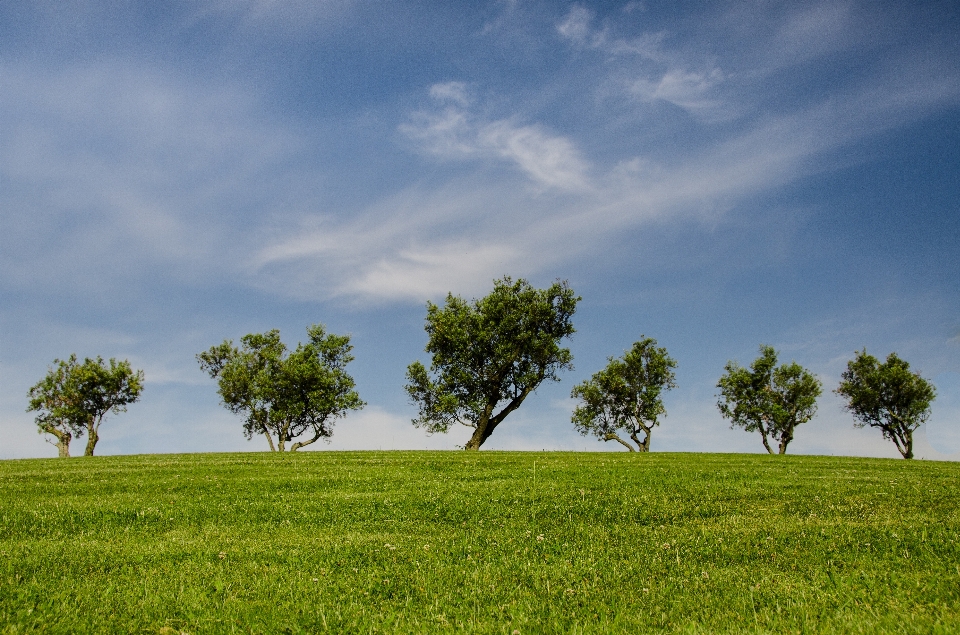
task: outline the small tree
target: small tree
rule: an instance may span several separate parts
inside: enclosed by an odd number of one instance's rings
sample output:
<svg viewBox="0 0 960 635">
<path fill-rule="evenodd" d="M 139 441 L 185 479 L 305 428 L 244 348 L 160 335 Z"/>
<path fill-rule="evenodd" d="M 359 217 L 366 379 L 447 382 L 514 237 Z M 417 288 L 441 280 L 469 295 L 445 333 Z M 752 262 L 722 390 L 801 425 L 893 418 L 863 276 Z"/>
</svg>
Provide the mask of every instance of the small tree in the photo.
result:
<svg viewBox="0 0 960 635">
<path fill-rule="evenodd" d="M 71 408 L 71 397 L 68 386 L 68 381 L 77 365 L 76 356 L 72 355 L 68 360 L 54 360 L 55 367 L 49 369 L 47 375 L 29 390 L 27 412 L 38 411 L 35 421 L 41 434 L 50 434 L 56 439 L 55 444 L 60 458 L 68 458 L 70 442 L 74 436 L 81 436 L 85 428 L 80 421 L 74 420 Z"/>
<path fill-rule="evenodd" d="M 325 438 L 331 438 L 336 419 L 344 417 L 348 411 L 361 409 L 365 405 L 354 388 L 354 381 L 344 368 L 353 359 L 349 337 L 326 333 L 321 324 L 308 327 L 309 343 L 299 345 L 288 355 L 278 330 L 242 336 L 239 350 L 228 340 L 196 356 L 201 367 L 217 380 L 223 405 L 234 414 L 245 414 L 244 431 L 247 440 L 258 434 L 264 434 L 272 451 L 285 451 L 287 443 L 306 433 L 312 433 L 310 438 L 292 443 L 291 452 Z"/>
<path fill-rule="evenodd" d="M 847 369 L 842 375 L 842 380 L 835 392 L 847 400 L 846 409 L 854 415 L 856 427 L 870 426 L 880 429 L 884 438 L 892 440 L 905 460 L 913 458 L 913 432 L 929 418 L 930 406 L 935 397 L 935 387 L 918 374 L 910 371 L 909 363 L 899 358 L 895 353 L 891 353 L 883 364 L 864 349 L 848 362 Z"/>
<path fill-rule="evenodd" d="M 658 348 L 656 340 L 644 337 L 619 359 L 610 358 L 607 367 L 572 389 L 571 396 L 583 400 L 573 412 L 572 420 L 578 432 L 585 436 L 591 434 L 605 441 L 617 441 L 631 451 L 649 452 L 652 428 L 659 424 L 658 417 L 666 414 L 662 399 L 662 392 L 675 387 L 675 375 L 676 361 L 669 357 L 665 348 Z M 636 449 L 616 433 L 622 431 L 637 444 Z M 641 431 L 644 435 L 642 442 L 638 437 Z"/>
<path fill-rule="evenodd" d="M 821 393 L 822 385 L 817 378 L 795 362 L 777 367 L 777 352 L 771 346 L 760 346 L 761 355 L 746 369 L 731 361 L 725 366 L 726 374 L 721 377 L 717 385 L 721 392 L 718 407 L 723 417 L 731 419 L 731 427 L 743 427 L 747 432 L 760 431 L 763 444 L 768 453 L 774 454 L 769 442 L 771 438 L 779 443 L 779 454 L 785 454 L 789 443 L 793 440 L 795 427 L 810 420 L 816 414 L 816 402 Z"/>
<path fill-rule="evenodd" d="M 40 431 L 55 436 L 60 457 L 69 457 L 69 444 L 72 438 L 88 434 L 84 456 L 93 456 L 96 444 L 99 440 L 99 429 L 107 414 L 126 411 L 128 404 L 138 401 L 143 389 L 143 370 L 133 371 L 129 362 L 125 360 L 119 362 L 112 358 L 105 364 L 101 356 L 94 359 L 86 358 L 82 364 L 77 362 L 76 355 L 71 355 L 68 360 L 55 360 L 56 367 L 50 369 L 47 376 L 30 389 L 28 411 L 38 411 L 36 422 Z"/>
<path fill-rule="evenodd" d="M 526 280 L 506 278 L 494 281 L 494 289 L 488 296 L 468 302 L 449 293 L 443 308 L 427 302 L 426 330 L 430 338 L 425 350 L 432 355 L 430 372 L 418 361 L 408 367 L 406 389 L 413 403 L 419 407 L 419 414 L 412 424 L 426 429 L 429 433 L 446 432 L 455 422 L 473 428 L 474 433 L 464 447 L 468 450 L 478 450 L 508 415 L 519 407 L 526 397 L 545 380 L 558 380 L 557 372 L 572 367 L 572 354 L 559 343 L 574 333 L 571 319 L 579 299 L 565 282 L 558 282 L 545 289 L 535 289 Z"/>
</svg>

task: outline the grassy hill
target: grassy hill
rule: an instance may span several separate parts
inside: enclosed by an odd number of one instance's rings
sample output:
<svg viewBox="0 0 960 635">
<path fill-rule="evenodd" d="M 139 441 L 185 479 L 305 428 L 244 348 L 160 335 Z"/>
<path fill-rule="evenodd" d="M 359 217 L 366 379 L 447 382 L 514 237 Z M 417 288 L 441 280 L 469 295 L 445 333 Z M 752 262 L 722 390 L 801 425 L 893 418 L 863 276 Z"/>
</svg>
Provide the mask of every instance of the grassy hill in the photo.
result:
<svg viewBox="0 0 960 635">
<path fill-rule="evenodd" d="M 364 632 L 602 633 L 607 632 L 960 632 L 960 468 L 959 464 L 827 457 L 695 454 L 388 452 L 318 452 L 286 456 L 251 454 L 104 457 L 0 462 L 0 632 L 269 633 Z"/>
</svg>

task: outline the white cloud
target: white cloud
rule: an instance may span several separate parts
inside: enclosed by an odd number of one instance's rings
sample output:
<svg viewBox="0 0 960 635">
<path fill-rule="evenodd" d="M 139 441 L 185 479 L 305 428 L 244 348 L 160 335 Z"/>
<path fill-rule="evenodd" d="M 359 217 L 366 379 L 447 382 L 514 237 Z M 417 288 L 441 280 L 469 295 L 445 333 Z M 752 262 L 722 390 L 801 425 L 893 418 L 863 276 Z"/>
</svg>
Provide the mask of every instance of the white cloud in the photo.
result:
<svg viewBox="0 0 960 635">
<path fill-rule="evenodd" d="M 433 191 L 413 187 L 379 202 L 348 220 L 327 219 L 312 229 L 291 228 L 284 232 L 288 237 L 280 239 L 259 251 L 253 261 L 251 276 L 266 288 L 304 298 L 347 297 L 378 301 L 389 300 L 410 300 L 421 302 L 426 298 L 441 297 L 448 292 L 467 293 L 484 289 L 492 278 L 526 269 L 531 257 L 505 228 L 520 232 L 538 214 L 539 206 L 522 215 L 514 214 L 520 204 L 515 186 L 484 187 L 475 181 L 456 181 Z"/>
<path fill-rule="evenodd" d="M 467 106 L 471 101 L 467 92 L 467 87 L 464 82 L 453 81 L 445 83 L 432 85 L 429 91 L 430 96 L 435 99 L 442 102 L 449 101 L 461 106 Z"/>
<path fill-rule="evenodd" d="M 660 77 L 658 81 L 653 81 L 643 78 L 638 79 L 630 85 L 630 92 L 647 101 L 663 100 L 691 112 L 706 112 L 718 109 L 721 105 L 715 94 L 715 89 L 723 80 L 723 73 L 715 68 L 705 72 L 691 72 L 679 70 L 668 71 Z"/>
<path fill-rule="evenodd" d="M 517 126 L 507 121 L 497 121 L 480 128 L 477 138 L 480 147 L 491 150 L 505 159 L 511 160 L 536 182 L 543 185 L 563 190 L 582 191 L 590 186 L 586 175 L 588 167 L 571 141 L 566 138 L 549 134 L 540 126 Z"/>
<path fill-rule="evenodd" d="M 931 416 L 928 422 L 924 427 L 926 436 L 930 444 L 938 453 L 960 455 L 960 372 L 943 372 L 932 379 L 936 389 L 936 396 L 931 406 Z"/>
<path fill-rule="evenodd" d="M 475 131 L 466 111 L 453 107 L 448 107 L 438 112 L 419 112 L 414 114 L 411 122 L 400 125 L 400 131 L 409 138 L 417 142 L 425 152 L 449 158 L 463 158 L 477 156 L 480 152 L 475 137 Z"/>
<path fill-rule="evenodd" d="M 607 30 L 594 30 L 591 24 L 593 15 L 587 9 L 575 5 L 557 29 L 561 36 L 576 45 L 600 51 L 611 61 L 619 60 L 621 64 L 610 70 L 613 85 L 619 86 L 623 94 L 649 102 L 660 101 L 671 103 L 693 114 L 710 119 L 723 119 L 728 117 L 729 106 L 722 102 L 718 90 L 726 79 L 722 70 L 714 65 L 708 56 L 684 54 L 680 51 L 666 51 L 663 46 L 664 32 L 648 33 L 629 39 L 610 37 Z M 626 66 L 621 63 L 630 59 Z"/>
<path fill-rule="evenodd" d="M 0 174 L 4 180 L 3 206 L 18 213 L 5 215 L 0 281 L 5 285 L 67 293 L 105 294 L 155 266 L 164 265 L 166 274 L 193 280 L 200 272 L 209 277 L 236 269 L 243 254 L 228 248 L 248 238 L 229 225 L 256 201 L 257 191 L 242 193 L 301 147 L 293 134 L 261 122 L 255 102 L 242 92 L 225 86 L 198 86 L 147 68 L 133 68 L 120 61 L 54 70 L 9 66 L 3 67 L 5 98 L 0 105 Z M 232 214 L 220 213 L 227 206 Z"/>
<path fill-rule="evenodd" d="M 570 139 L 551 133 L 540 125 L 520 125 L 509 119 L 486 121 L 461 107 L 449 106 L 438 112 L 419 112 L 414 115 L 413 122 L 404 124 L 400 128 L 401 132 L 419 144 L 427 152 L 449 158 L 500 158 L 516 165 L 539 186 L 569 191 L 581 191 L 590 188 L 588 175 L 589 166 Z M 429 90 L 432 97 L 443 102 L 453 101 L 459 106 L 468 104 L 463 84 L 452 82 L 434 86 Z"/>
<path fill-rule="evenodd" d="M 329 444 L 317 443 L 308 448 L 319 451 L 328 450 L 453 450 L 458 443 L 462 444 L 455 434 L 447 434 L 427 435 L 424 431 L 413 426 L 411 422 L 412 410 L 410 416 L 403 416 L 388 412 L 375 406 L 368 405 L 363 410 L 351 413 L 345 418 L 336 423 L 334 434 Z"/>
<path fill-rule="evenodd" d="M 489 283 L 491 271 L 509 271 L 518 258 L 511 246 L 487 245 L 476 245 L 464 240 L 451 243 L 435 245 L 417 251 L 409 250 L 400 251 L 392 258 L 382 258 L 370 266 L 342 292 L 391 299 L 435 297 L 440 289 L 481 288 Z"/>
<path fill-rule="evenodd" d="M 260 30 L 269 29 L 283 34 L 300 36 L 332 28 L 357 4 L 355 0 L 204 0 L 197 3 L 193 17 L 194 22 L 210 16 L 233 18 L 246 28 Z"/>
<path fill-rule="evenodd" d="M 560 35 L 578 44 L 584 44 L 596 36 L 591 29 L 591 23 L 593 16 L 589 10 L 579 5 L 574 5 L 570 10 L 563 22 L 557 25 L 557 30 Z"/>
<path fill-rule="evenodd" d="M 570 138 L 546 132 L 539 124 L 516 125 L 509 117 L 487 122 L 466 108 L 447 107 L 438 114 L 418 113 L 416 122 L 403 126 L 403 132 L 431 154 L 458 161 L 499 159 L 519 168 L 539 189 L 524 188 L 508 176 L 477 171 L 436 188 L 411 187 L 383 200 L 348 220 L 330 218 L 314 229 L 290 228 L 282 237 L 258 253 L 251 275 L 267 288 L 310 299 L 332 295 L 373 301 L 435 298 L 448 292 L 471 293 L 485 290 L 490 280 L 506 273 L 525 275 L 555 271 L 584 253 L 596 253 L 612 236 L 634 231 L 653 220 L 690 218 L 713 219 L 749 197 L 823 169 L 818 158 L 847 144 L 911 118 L 956 97 L 939 82 L 917 75 L 902 83 L 888 82 L 882 99 L 871 90 L 852 94 L 839 105 L 833 99 L 807 110 L 761 119 L 734 134 L 687 152 L 682 161 L 658 161 L 653 153 L 626 158 L 603 172 L 585 163 Z"/>
<path fill-rule="evenodd" d="M 799 5 L 795 12 L 789 14 L 777 32 L 775 38 L 778 45 L 777 55 L 796 62 L 849 46 L 850 42 L 845 40 L 849 35 L 852 8 L 849 3 L 832 1 L 808 5 Z"/>
</svg>

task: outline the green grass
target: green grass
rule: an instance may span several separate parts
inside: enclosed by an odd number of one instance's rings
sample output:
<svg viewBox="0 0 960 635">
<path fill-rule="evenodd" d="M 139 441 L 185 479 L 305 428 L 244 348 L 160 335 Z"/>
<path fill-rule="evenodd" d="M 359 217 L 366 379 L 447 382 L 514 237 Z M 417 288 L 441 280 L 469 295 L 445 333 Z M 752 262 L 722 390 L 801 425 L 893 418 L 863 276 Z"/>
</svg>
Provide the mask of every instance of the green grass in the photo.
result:
<svg viewBox="0 0 960 635">
<path fill-rule="evenodd" d="M 213 633 L 474 632 L 490 633 L 719 632 L 960 632 L 960 464 L 824 457 L 697 454 L 386 452 L 321 452 L 286 456 L 251 454 L 108 457 L 0 462 L 0 633 L 51 632 Z"/>
</svg>

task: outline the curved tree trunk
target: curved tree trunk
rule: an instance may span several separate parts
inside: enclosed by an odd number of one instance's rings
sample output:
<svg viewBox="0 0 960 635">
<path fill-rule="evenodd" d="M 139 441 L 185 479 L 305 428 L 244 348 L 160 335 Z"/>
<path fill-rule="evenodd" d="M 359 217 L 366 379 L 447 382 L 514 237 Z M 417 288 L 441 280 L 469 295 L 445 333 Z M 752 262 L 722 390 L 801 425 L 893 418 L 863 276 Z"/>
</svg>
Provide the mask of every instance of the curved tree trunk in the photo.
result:
<svg viewBox="0 0 960 635">
<path fill-rule="evenodd" d="M 635 448 L 621 438 L 613 432 L 608 432 L 603 436 L 604 441 L 614 440 L 620 443 L 626 447 L 630 452 L 636 452 Z"/>
<path fill-rule="evenodd" d="M 482 444 L 492 433 L 493 426 L 490 425 L 490 416 L 492 412 L 493 404 L 488 404 L 482 414 L 473 434 L 470 439 L 464 447 L 465 450 L 478 450 Z"/>
<path fill-rule="evenodd" d="M 492 417 L 490 415 L 496 403 L 488 404 L 471 438 L 464 447 L 465 450 L 479 450 L 480 446 L 491 436 L 495 428 L 514 410 L 519 407 L 525 398 L 531 391 L 531 389 L 524 389 L 519 395 L 515 397 L 496 415 Z"/>
<path fill-rule="evenodd" d="M 637 430 L 634 430 L 630 435 L 632 439 L 638 446 L 639 452 L 649 452 L 651 439 L 651 429 L 641 424 L 637 425 L 645 434 L 645 438 L 641 442 L 637 436 Z"/>
<path fill-rule="evenodd" d="M 762 440 L 763 445 L 769 454 L 774 454 L 769 443 L 768 438 L 769 431 L 766 429 L 761 421 L 758 425 L 758 429 L 761 434 Z"/>
<path fill-rule="evenodd" d="M 913 448 L 912 430 L 906 430 L 903 436 L 904 448 L 901 452 L 904 459 L 914 459 Z"/>
<path fill-rule="evenodd" d="M 492 433 L 495 426 L 491 425 L 488 420 L 484 425 L 478 425 L 470 439 L 464 447 L 465 450 L 479 450 L 481 446 L 489 437 Z"/>
<path fill-rule="evenodd" d="M 88 436 L 84 454 L 84 456 L 94 456 L 94 450 L 99 438 L 96 426 L 88 426 Z"/>
<path fill-rule="evenodd" d="M 59 458 L 70 458 L 69 448 L 69 444 L 71 440 L 72 435 L 69 433 L 65 433 L 63 437 L 59 437 L 57 441 L 58 454 Z"/>
<path fill-rule="evenodd" d="M 785 431 L 781 436 L 779 444 L 779 454 L 782 455 L 786 454 L 787 447 L 789 443 L 793 440 L 792 430 L 788 431 Z"/>
<path fill-rule="evenodd" d="M 263 432 L 264 436 L 267 438 L 269 446 L 271 452 L 277 451 L 272 438 L 268 430 L 264 429 Z"/>
<path fill-rule="evenodd" d="M 311 444 L 315 442 L 320 439 L 322 435 L 319 426 L 314 428 L 315 435 L 311 439 L 304 441 L 298 441 L 291 446 L 290 452 L 294 452 L 301 448 Z"/>
<path fill-rule="evenodd" d="M 52 425 L 48 425 L 43 427 L 43 431 L 53 436 L 57 439 L 56 446 L 58 450 L 58 454 L 59 458 L 70 458 L 69 445 L 72 439 L 72 434 L 67 431 L 62 431 Z"/>
</svg>

